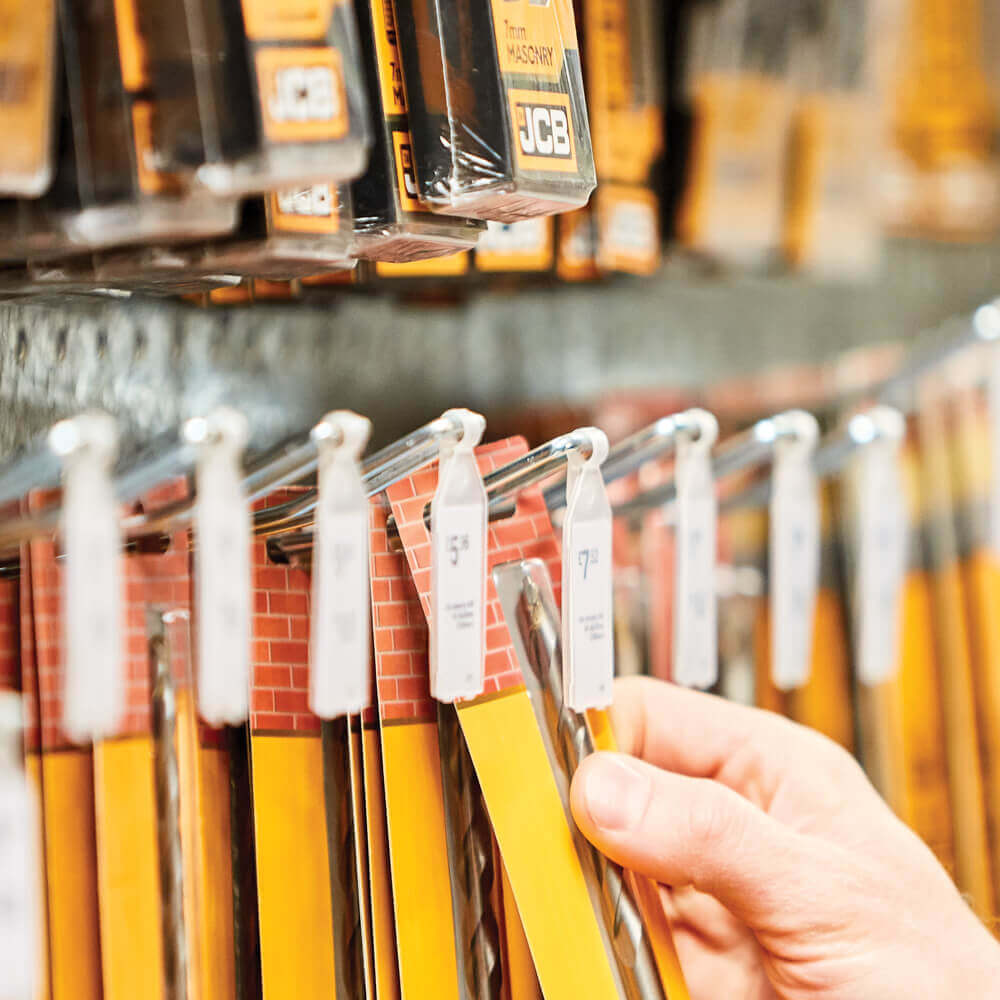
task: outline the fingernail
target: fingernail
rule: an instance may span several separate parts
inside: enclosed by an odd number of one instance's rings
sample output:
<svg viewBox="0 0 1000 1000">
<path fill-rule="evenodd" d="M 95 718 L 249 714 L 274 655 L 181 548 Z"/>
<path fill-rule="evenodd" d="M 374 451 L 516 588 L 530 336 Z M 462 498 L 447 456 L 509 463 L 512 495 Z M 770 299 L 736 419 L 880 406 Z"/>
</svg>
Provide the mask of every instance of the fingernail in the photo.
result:
<svg viewBox="0 0 1000 1000">
<path fill-rule="evenodd" d="M 594 825 L 605 830 L 621 832 L 632 829 L 639 825 L 645 813 L 651 792 L 651 783 L 648 776 L 621 758 L 608 756 L 595 763 L 587 770 L 585 778 L 584 797 L 588 813 Z"/>
</svg>

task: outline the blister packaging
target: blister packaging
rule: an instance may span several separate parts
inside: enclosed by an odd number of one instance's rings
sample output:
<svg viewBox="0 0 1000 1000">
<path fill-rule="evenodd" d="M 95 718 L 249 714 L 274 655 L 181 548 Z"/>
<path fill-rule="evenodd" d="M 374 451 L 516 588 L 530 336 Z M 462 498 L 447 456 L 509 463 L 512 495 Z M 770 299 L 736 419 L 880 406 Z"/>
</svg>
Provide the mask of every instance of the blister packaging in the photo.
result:
<svg viewBox="0 0 1000 1000">
<path fill-rule="evenodd" d="M 660 262 L 660 208 L 654 174 L 664 147 L 663 103 L 664 93 L 660 54 L 657 49 L 663 28 L 658 0 L 580 0 L 578 5 L 583 51 L 583 64 L 598 185 L 593 201 L 597 232 L 597 262 L 601 270 L 650 275 Z"/>
<path fill-rule="evenodd" d="M 198 264 L 207 273 L 233 273 L 250 277 L 283 280 L 354 266 L 354 261 L 350 253 L 352 238 L 352 204 L 350 186 L 327 181 L 273 192 L 261 197 L 247 199 L 242 203 L 239 228 L 233 239 L 210 245 Z"/>
<path fill-rule="evenodd" d="M 236 221 L 235 203 L 185 190 L 176 180 L 150 167 L 140 115 L 136 116 L 130 85 L 138 57 L 120 46 L 121 19 L 113 0 L 59 0 L 59 33 L 64 67 L 55 119 L 58 136 L 56 167 L 51 186 L 42 198 L 7 204 L 0 227 L 0 256 L 8 260 L 49 260 L 115 246 L 205 239 L 228 233 Z"/>
<path fill-rule="evenodd" d="M 434 214 L 421 199 L 417 181 L 407 102 L 407 89 L 403 82 L 394 0 L 356 0 L 363 62 L 368 91 L 373 96 L 375 124 L 373 148 L 368 171 L 352 185 L 355 203 L 354 252 L 358 257 L 398 263 L 445 255 L 474 246 L 484 224 L 465 218 Z"/>
<path fill-rule="evenodd" d="M 399 36 L 420 195 L 435 210 L 503 222 L 567 211 L 586 204 L 596 182 L 572 0 L 401 0 L 397 6 Z"/>
<path fill-rule="evenodd" d="M 881 223 L 877 207 L 878 161 L 870 152 L 882 147 L 885 131 L 873 78 L 874 7 L 866 0 L 817 0 L 805 10 L 793 50 L 792 76 L 797 92 L 792 122 L 790 162 L 790 186 L 785 225 L 785 252 L 793 266 L 821 278 L 837 280 L 872 278 L 880 263 Z"/>
<path fill-rule="evenodd" d="M 39 0 L 30 4 L 16 0 L 5 0 L 0 7 L 3 28 L 0 35 L 0 125 L 5 142 L 0 152 L 0 194 L 7 196 L 36 197 L 42 194 L 50 182 L 53 168 L 53 107 L 56 73 L 56 0 Z"/>
<path fill-rule="evenodd" d="M 224 196 L 351 179 L 364 170 L 370 138 L 366 95 L 360 79 L 354 13 L 348 0 L 192 0 L 179 10 L 154 0 L 132 0 L 137 29 L 147 49 L 151 100 L 150 138 L 156 164 Z"/>
<path fill-rule="evenodd" d="M 719 0 L 694 7 L 686 76 L 693 118 L 685 191 L 678 221 L 679 239 L 689 249 L 725 265 L 755 269 L 768 266 L 781 246 L 785 199 L 786 159 L 793 98 L 787 69 L 793 22 L 785 6 L 764 0 Z"/>
</svg>

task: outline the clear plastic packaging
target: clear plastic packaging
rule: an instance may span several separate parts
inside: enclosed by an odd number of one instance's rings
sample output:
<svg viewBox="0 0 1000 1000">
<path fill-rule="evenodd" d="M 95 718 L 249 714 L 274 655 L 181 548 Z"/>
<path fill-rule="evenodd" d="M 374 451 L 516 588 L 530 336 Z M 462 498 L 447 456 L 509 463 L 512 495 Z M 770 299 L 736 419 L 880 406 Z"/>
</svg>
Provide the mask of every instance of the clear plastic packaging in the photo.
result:
<svg viewBox="0 0 1000 1000">
<path fill-rule="evenodd" d="M 790 157 L 790 184 L 785 229 L 786 252 L 792 265 L 822 279 L 859 280 L 874 276 L 880 259 L 881 227 L 877 202 L 878 152 L 883 146 L 882 118 L 873 86 L 871 0 L 815 0 L 804 9 L 796 31 L 792 55 L 791 77 L 796 90 Z"/>
<path fill-rule="evenodd" d="M 59 29 L 64 70 L 56 118 L 58 133 L 56 169 L 51 186 L 43 197 L 20 203 L 7 220 L 11 226 L 0 225 L 0 257 L 43 260 L 116 246 L 207 239 L 231 231 L 236 219 L 236 205 L 207 194 L 187 191 L 171 177 L 150 168 L 145 156 L 146 138 L 129 83 L 136 70 L 128 53 L 119 46 L 120 19 L 114 0 L 59 0 Z"/>
<path fill-rule="evenodd" d="M 663 29 L 659 0 L 579 0 L 584 71 L 598 185 L 592 204 L 596 214 L 597 262 L 601 270 L 643 274 L 654 272 L 660 263 L 660 207 L 655 185 L 655 170 L 664 148 L 662 55 L 659 50 Z"/>
<path fill-rule="evenodd" d="M 786 160 L 793 96 L 787 68 L 794 10 L 780 0 L 720 0 L 694 9 L 686 78 L 693 117 L 692 134 L 685 193 L 678 224 L 680 238 L 687 247 L 724 264 L 755 269 L 770 264 L 782 245 L 785 196 Z"/>
<path fill-rule="evenodd" d="M 213 273 L 230 273 L 257 278 L 285 280 L 353 266 L 354 261 L 350 253 L 352 238 L 352 202 L 349 185 L 322 182 L 269 193 L 263 197 L 245 199 L 242 205 L 240 226 L 233 239 L 209 245 L 199 262 L 200 269 Z"/>
<path fill-rule="evenodd" d="M 572 0 L 397 0 L 397 22 L 420 196 L 435 210 L 503 222 L 567 211 L 586 204 L 596 182 Z"/>
<path fill-rule="evenodd" d="M 433 213 L 420 198 L 414 166 L 413 144 L 409 124 L 406 89 L 403 83 L 393 0 L 358 0 L 357 8 L 363 65 L 369 92 L 373 96 L 375 124 L 372 154 L 368 171 L 353 184 L 355 208 L 354 229 L 354 252 L 358 257 L 393 262 L 405 262 L 445 255 L 474 246 L 483 226 L 481 222 Z"/>
<path fill-rule="evenodd" d="M 0 154 L 0 196 L 35 197 L 41 195 L 50 183 L 53 169 L 53 141 L 52 128 L 56 67 L 56 0 L 1 0 L 0 7 L 1 22 L 0 39 L 0 132 L 5 138 Z"/>
<path fill-rule="evenodd" d="M 148 54 L 149 91 L 153 97 L 150 136 L 153 159 L 159 168 L 180 174 L 218 194 L 235 195 L 353 179 L 365 168 L 370 142 L 367 99 L 360 76 L 355 18 L 349 0 L 189 0 L 179 7 L 156 0 L 133 0 L 137 27 Z"/>
</svg>

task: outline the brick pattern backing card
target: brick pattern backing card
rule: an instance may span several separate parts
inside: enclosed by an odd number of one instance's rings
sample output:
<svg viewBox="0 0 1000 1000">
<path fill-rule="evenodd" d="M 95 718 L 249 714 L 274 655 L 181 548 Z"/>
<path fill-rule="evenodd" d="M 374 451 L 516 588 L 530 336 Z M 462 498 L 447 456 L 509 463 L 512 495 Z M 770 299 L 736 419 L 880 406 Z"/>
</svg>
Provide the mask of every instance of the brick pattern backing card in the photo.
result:
<svg viewBox="0 0 1000 1000">
<path fill-rule="evenodd" d="M 390 551 L 386 529 L 387 508 L 377 502 L 372 507 L 371 562 L 374 643 L 388 845 L 391 872 L 400 987 L 402 997 L 458 996 L 458 973 L 435 702 L 430 697 L 427 629 L 405 556 Z"/>
<path fill-rule="evenodd" d="M 376 1000 L 399 1000 L 400 988 L 386 813 L 386 791 L 383 774 L 382 750 L 378 712 L 373 706 L 360 715 L 366 840 L 367 851 L 372 950 Z M 375 690 L 373 657 L 373 690 Z"/>
<path fill-rule="evenodd" d="M 41 956 L 43 964 L 39 992 L 39 1000 L 48 1000 L 52 998 L 48 894 L 46 867 L 45 843 L 44 800 L 42 780 L 41 744 L 38 685 L 35 646 L 29 546 L 25 544 L 20 547 L 20 560 L 16 608 L 18 632 L 18 652 L 20 660 L 20 680 L 23 703 L 25 766 L 29 780 L 36 794 L 38 825 L 38 853 L 42 894 L 41 916 L 43 927 Z"/>
<path fill-rule="evenodd" d="M 185 976 L 188 990 L 210 1000 L 231 996 L 234 988 L 228 765 L 220 733 L 196 721 L 189 630 L 191 583 L 187 532 L 177 531 L 164 552 L 128 554 L 124 560 L 126 708 L 117 734 L 88 748 L 71 746 L 60 728 L 62 679 L 61 579 L 53 540 L 36 540 L 26 547 L 31 613 L 22 616 L 24 663 L 37 661 L 42 761 L 43 811 L 48 820 L 45 838 L 49 909 L 53 925 L 52 996 L 159 997 L 176 976 Z M 176 617 L 182 624 L 168 640 L 169 678 L 176 704 L 172 735 L 166 728 L 158 744 L 153 702 L 164 708 L 170 703 L 153 690 L 147 612 L 153 609 Z M 181 844 L 161 845 L 158 839 L 157 771 L 176 772 Z M 169 909 L 172 938 L 183 935 L 187 963 L 164 964 L 164 911 Z M 180 897 L 164 898 L 160 854 L 179 859 Z M 185 498 L 187 485 L 180 480 L 158 489 L 143 499 L 150 509 Z M 53 498 L 39 495 L 31 499 L 36 508 Z M 72 922 L 93 919 L 81 929 Z M 62 890 L 68 876 L 73 892 Z"/>
<path fill-rule="evenodd" d="M 31 600 L 22 604 L 22 618 L 31 630 L 37 683 L 45 845 L 45 860 L 50 956 L 50 983 L 52 1000 L 101 1000 L 103 992 L 92 747 L 73 746 L 61 730 L 62 650 L 60 615 L 60 570 L 56 558 L 56 544 L 51 538 L 38 538 L 27 545 Z M 38 511 L 59 496 L 51 492 L 29 496 L 29 510 Z"/>
<path fill-rule="evenodd" d="M 614 998 L 619 994 L 561 800 L 492 579 L 487 577 L 486 689 L 481 697 L 458 705 L 458 714 L 482 789 L 544 995 L 549 1000 L 577 997 Z M 560 556 L 543 498 L 537 489 L 520 495 L 515 516 L 490 525 L 488 568 L 526 558 L 540 558 L 547 564 L 554 584 L 558 588 Z M 432 466 L 387 490 L 425 616 L 429 613 L 431 541 L 422 515 L 436 488 L 437 470 Z M 485 475 L 527 452 L 525 440 L 517 438 L 476 449 L 480 470 Z"/>
<path fill-rule="evenodd" d="M 271 563 L 264 539 L 254 541 L 252 565 L 254 597 L 250 733 L 250 746 L 259 918 L 261 972 L 264 994 L 268 999 L 333 997 L 337 994 L 328 823 L 324 797 L 324 757 L 320 719 L 308 710 L 309 574 L 303 569 Z M 287 488 L 269 495 L 258 506 L 281 503 L 296 494 Z"/>
<path fill-rule="evenodd" d="M 30 592 L 22 560 L 15 577 L 0 580 L 0 690 L 18 693 L 21 697 L 24 762 L 27 779 L 37 804 L 36 846 L 40 879 L 41 905 L 39 909 L 39 968 L 37 1000 L 49 999 L 47 909 L 44 903 L 44 844 L 38 740 L 37 700 L 30 621 L 22 619 L 22 602 L 30 603 Z M 18 505 L 14 503 L 5 513 L 16 514 Z"/>
</svg>

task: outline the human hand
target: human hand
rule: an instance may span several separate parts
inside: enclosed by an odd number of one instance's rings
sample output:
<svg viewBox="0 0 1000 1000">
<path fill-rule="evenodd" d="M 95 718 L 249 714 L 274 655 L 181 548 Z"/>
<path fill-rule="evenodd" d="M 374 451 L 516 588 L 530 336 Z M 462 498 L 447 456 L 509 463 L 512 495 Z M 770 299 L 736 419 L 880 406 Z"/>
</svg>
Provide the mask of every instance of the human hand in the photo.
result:
<svg viewBox="0 0 1000 1000">
<path fill-rule="evenodd" d="M 932 1000 L 1000 996 L 1000 947 L 967 905 L 930 851 L 886 806 L 851 756 L 827 738 L 778 716 L 644 677 L 617 681 L 612 719 L 622 754 L 597 753 L 584 760 L 572 783 L 572 811 L 581 830 L 599 849 L 626 868 L 672 887 L 667 901 L 679 954 L 693 1000 Z"/>
</svg>

